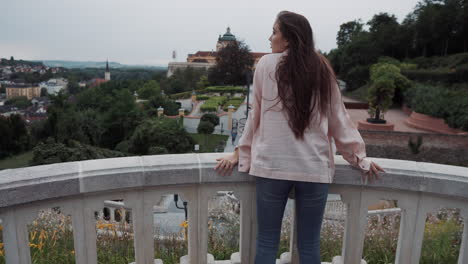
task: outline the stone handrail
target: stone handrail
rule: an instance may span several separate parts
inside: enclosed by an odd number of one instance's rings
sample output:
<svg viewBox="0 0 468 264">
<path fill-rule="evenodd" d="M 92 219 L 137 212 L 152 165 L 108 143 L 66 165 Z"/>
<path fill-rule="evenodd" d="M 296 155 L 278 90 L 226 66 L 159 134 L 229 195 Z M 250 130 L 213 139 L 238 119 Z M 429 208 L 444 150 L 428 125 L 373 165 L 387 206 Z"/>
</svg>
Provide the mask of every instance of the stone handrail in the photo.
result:
<svg viewBox="0 0 468 264">
<path fill-rule="evenodd" d="M 94 212 L 102 209 L 105 200 L 125 200 L 125 206 L 132 210 L 136 263 L 153 264 L 154 248 L 153 233 L 145 231 L 153 229 L 153 207 L 164 195 L 178 193 L 189 203 L 188 256 L 190 263 L 207 263 L 207 226 L 208 216 L 208 200 L 220 190 L 232 190 L 241 203 L 240 255 L 240 263 L 254 263 L 256 226 L 255 193 L 254 178 L 246 173 L 233 172 L 231 176 L 220 176 L 214 169 L 215 159 L 225 154 L 217 153 L 200 154 L 178 154 L 106 159 L 64 163 L 0 171 L 0 217 L 3 227 L 3 238 L 7 264 L 31 264 L 27 226 L 37 215 L 38 211 L 45 208 L 60 207 L 62 212 L 72 217 L 76 264 L 97 264 L 96 232 Z M 436 164 L 399 160 L 373 159 L 386 170 L 379 181 L 372 183 L 361 183 L 361 172 L 349 166 L 340 156 L 335 156 L 336 170 L 334 182 L 331 186 L 330 193 L 340 194 L 346 206 L 346 224 L 341 255 L 334 258 L 333 263 L 343 263 L 348 264 L 361 263 L 368 206 L 381 199 L 397 200 L 401 213 L 400 229 L 395 263 L 403 264 L 419 263 L 425 222 L 427 213 L 442 207 L 459 208 L 464 219 L 464 229 L 458 264 L 468 263 L 468 168 Z M 294 235 L 296 231 L 293 225 L 290 252 L 291 263 L 299 263 Z"/>
</svg>

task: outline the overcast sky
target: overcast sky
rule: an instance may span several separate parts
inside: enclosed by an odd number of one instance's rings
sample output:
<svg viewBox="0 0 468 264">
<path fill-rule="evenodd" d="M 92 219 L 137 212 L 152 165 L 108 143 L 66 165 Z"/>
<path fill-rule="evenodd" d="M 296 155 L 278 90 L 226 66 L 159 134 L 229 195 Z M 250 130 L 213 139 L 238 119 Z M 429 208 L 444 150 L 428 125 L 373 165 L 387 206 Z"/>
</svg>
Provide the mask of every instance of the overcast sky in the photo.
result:
<svg viewBox="0 0 468 264">
<path fill-rule="evenodd" d="M 340 24 L 360 18 L 366 23 L 375 13 L 386 12 L 396 15 L 400 23 L 415 6 L 419 0 L 306 0 L 302 1 L 248 0 L 225 1 L 221 0 L 57 0 L 0 0 L 0 57 L 5 58 L 12 56 L 19 59 L 42 60 L 60 60 L 99 61 L 108 60 L 127 64 L 166 65 L 172 58 L 172 50 L 177 52 L 177 61 L 185 61 L 187 54 L 201 50 L 206 51 L 214 50 L 218 36 L 225 33 L 227 25 L 231 27 L 231 32 L 240 40 L 244 40 L 251 50 L 257 52 L 270 52 L 268 40 L 275 17 L 280 10 L 288 10 L 302 14 L 308 18 L 313 30 L 317 48 L 326 51 L 336 47 L 336 35 Z"/>
</svg>

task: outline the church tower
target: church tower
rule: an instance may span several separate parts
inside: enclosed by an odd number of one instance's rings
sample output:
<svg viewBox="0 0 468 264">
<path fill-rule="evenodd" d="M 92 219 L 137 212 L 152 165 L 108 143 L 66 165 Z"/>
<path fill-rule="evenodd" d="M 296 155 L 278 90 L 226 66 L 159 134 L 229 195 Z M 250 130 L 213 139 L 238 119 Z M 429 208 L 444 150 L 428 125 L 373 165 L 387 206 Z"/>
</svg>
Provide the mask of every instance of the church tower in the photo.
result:
<svg viewBox="0 0 468 264">
<path fill-rule="evenodd" d="M 229 43 L 235 42 L 237 41 L 235 35 L 232 34 L 230 30 L 230 26 L 226 29 L 226 33 L 222 36 L 220 34 L 216 47 L 216 51 L 219 52 L 222 48 L 226 47 Z"/>
<path fill-rule="evenodd" d="M 106 61 L 106 65 L 105 78 L 106 81 L 110 81 L 111 79 L 111 77 L 109 67 L 108 61 Z"/>
</svg>

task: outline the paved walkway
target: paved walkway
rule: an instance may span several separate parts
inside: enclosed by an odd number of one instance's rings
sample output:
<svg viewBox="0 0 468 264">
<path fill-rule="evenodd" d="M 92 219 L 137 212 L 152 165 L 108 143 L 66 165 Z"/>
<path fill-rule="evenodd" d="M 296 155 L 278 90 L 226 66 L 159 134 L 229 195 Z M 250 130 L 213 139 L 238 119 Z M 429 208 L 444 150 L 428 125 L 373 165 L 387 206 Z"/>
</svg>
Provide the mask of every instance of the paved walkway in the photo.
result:
<svg viewBox="0 0 468 264">
<path fill-rule="evenodd" d="M 404 122 L 409 116 L 399 108 L 389 109 L 384 115 L 385 119 L 386 120 L 391 123 L 395 124 L 394 131 L 404 132 L 423 133 L 433 133 L 428 131 L 414 128 L 407 126 Z M 348 112 L 352 120 L 355 122 L 357 127 L 359 121 L 365 120 L 370 117 L 366 109 L 347 109 Z M 363 102 L 358 100 L 357 100 L 344 96 L 343 97 L 343 101 L 346 102 Z"/>
</svg>

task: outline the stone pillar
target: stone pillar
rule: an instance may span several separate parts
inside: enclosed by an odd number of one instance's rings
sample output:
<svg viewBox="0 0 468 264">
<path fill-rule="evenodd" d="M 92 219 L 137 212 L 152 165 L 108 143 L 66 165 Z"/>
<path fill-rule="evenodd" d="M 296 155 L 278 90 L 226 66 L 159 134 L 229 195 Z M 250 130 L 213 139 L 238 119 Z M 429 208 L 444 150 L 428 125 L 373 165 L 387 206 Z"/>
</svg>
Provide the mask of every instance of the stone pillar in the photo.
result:
<svg viewBox="0 0 468 264">
<path fill-rule="evenodd" d="M 180 116 L 184 117 L 185 115 L 184 111 L 186 110 L 184 108 L 180 108 L 179 111 L 179 116 Z"/>
<path fill-rule="evenodd" d="M 196 93 L 194 89 L 191 96 L 191 101 L 194 102 L 196 102 Z"/>
<path fill-rule="evenodd" d="M 161 107 L 157 108 L 157 116 L 159 117 L 161 117 L 165 114 L 163 112 L 164 110 L 165 109 L 160 106 Z"/>
<path fill-rule="evenodd" d="M 234 111 L 235 107 L 232 105 L 231 104 L 228 108 L 228 130 L 232 130 L 232 114 Z"/>
</svg>

